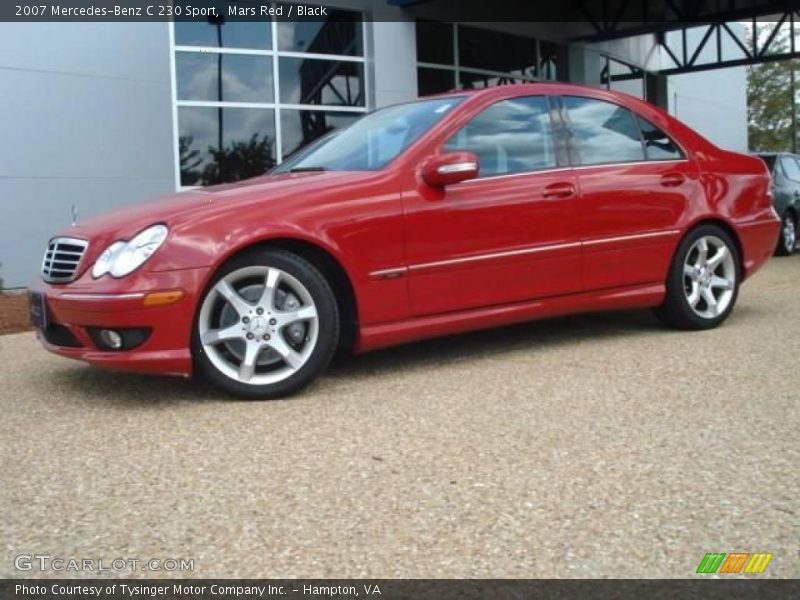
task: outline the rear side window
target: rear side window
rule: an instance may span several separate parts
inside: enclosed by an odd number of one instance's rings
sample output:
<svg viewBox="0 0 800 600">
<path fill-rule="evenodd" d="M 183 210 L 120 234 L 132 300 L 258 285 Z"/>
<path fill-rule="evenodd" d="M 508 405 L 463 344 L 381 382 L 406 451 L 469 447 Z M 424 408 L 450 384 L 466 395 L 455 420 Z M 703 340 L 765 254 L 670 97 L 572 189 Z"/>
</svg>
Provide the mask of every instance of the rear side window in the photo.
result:
<svg viewBox="0 0 800 600">
<path fill-rule="evenodd" d="M 555 167 L 556 161 L 550 123 L 549 106 L 547 99 L 541 96 L 531 96 L 501 101 L 485 109 L 463 127 L 446 142 L 443 149 L 448 152 L 455 151 L 470 151 L 479 157 L 480 177 L 530 171 Z"/>
<path fill-rule="evenodd" d="M 800 165 L 797 160 L 793 157 L 789 156 L 785 156 L 781 158 L 781 164 L 786 175 L 790 179 L 796 182 L 800 182 Z"/>
<path fill-rule="evenodd" d="M 565 96 L 563 100 L 570 131 L 573 150 L 573 160 L 576 164 L 585 165 L 632 162 L 645 160 L 645 154 L 638 127 L 630 111 L 613 103 L 590 98 Z"/>
<path fill-rule="evenodd" d="M 677 160 L 685 158 L 681 150 L 666 133 L 642 117 L 637 116 L 638 122 L 644 143 L 646 155 L 648 160 Z"/>
</svg>

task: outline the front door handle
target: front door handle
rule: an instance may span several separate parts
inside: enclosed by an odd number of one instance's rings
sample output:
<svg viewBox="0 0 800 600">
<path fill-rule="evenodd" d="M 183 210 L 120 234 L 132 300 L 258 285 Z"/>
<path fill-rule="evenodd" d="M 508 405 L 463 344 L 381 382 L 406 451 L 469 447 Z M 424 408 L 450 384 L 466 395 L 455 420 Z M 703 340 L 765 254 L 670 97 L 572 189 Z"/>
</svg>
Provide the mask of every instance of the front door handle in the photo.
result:
<svg viewBox="0 0 800 600">
<path fill-rule="evenodd" d="M 543 195 L 544 199 L 562 199 L 571 197 L 576 194 L 576 188 L 571 182 L 559 182 L 548 185 L 544 188 Z"/>
<path fill-rule="evenodd" d="M 681 185 L 685 181 L 685 177 L 679 173 L 667 173 L 661 177 L 661 185 L 667 187 L 675 187 Z"/>
</svg>

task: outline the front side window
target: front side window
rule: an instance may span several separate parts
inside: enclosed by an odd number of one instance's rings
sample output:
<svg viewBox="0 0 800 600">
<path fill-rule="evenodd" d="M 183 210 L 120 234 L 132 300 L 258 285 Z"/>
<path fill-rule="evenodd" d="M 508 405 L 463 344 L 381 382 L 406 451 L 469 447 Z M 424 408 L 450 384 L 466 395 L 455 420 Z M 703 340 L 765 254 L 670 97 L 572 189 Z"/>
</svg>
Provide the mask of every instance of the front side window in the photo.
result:
<svg viewBox="0 0 800 600">
<path fill-rule="evenodd" d="M 666 133 L 642 117 L 637 116 L 638 121 L 645 147 L 645 150 L 648 160 L 679 160 L 685 158 L 681 150 Z"/>
<path fill-rule="evenodd" d="M 391 106 L 376 111 L 360 119 L 291 166 L 293 171 L 314 170 L 353 171 L 367 171 L 380 170 L 418 139 L 462 101 L 462 97 L 448 97 Z"/>
<path fill-rule="evenodd" d="M 479 160 L 480 177 L 537 170 L 555 167 L 557 163 L 551 131 L 548 100 L 542 96 L 517 98 L 501 101 L 485 109 L 462 128 L 444 145 L 444 151 L 467 151 L 476 154 Z"/>
<path fill-rule="evenodd" d="M 632 162 L 645 160 L 644 150 L 637 125 L 631 112 L 625 108 L 609 102 L 585 97 L 563 97 L 563 101 L 569 123 L 573 152 L 573 160 L 575 164 L 586 165 Z"/>
</svg>

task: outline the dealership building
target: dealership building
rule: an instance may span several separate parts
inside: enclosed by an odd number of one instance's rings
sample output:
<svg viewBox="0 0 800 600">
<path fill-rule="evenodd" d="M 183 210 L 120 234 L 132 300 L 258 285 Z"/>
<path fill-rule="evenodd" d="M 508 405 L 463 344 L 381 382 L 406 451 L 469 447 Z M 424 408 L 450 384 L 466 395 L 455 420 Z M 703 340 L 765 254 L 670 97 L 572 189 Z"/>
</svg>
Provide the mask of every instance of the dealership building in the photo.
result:
<svg viewBox="0 0 800 600">
<path fill-rule="evenodd" d="M 592 19 L 557 22 L 454 22 L 454 3 L 443 0 L 340 0 L 324 3 L 328 17 L 245 21 L 224 18 L 189 22 L 0 22 L 0 120 L 3 139 L 0 156 L 0 275 L 6 288 L 22 287 L 37 274 L 46 242 L 57 231 L 116 208 L 199 186 L 237 180 L 263 172 L 316 138 L 353 121 L 368 110 L 434 93 L 520 82 L 567 81 L 627 92 L 659 105 L 724 148 L 747 151 L 746 65 L 777 56 L 748 52 L 746 18 L 765 12 L 764 2 L 738 2 L 743 11 L 729 13 L 730 21 L 691 27 L 667 20 L 630 22 Z"/>
</svg>

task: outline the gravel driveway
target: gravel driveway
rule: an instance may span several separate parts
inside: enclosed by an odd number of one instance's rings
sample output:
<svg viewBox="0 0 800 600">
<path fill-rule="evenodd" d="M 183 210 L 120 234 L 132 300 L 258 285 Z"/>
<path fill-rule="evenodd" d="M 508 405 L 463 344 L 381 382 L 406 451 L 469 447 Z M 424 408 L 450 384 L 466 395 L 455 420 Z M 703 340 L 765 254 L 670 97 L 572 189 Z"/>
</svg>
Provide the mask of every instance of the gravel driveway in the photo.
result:
<svg viewBox="0 0 800 600">
<path fill-rule="evenodd" d="M 192 558 L 196 577 L 690 577 L 706 552 L 774 552 L 764 576 L 800 577 L 800 257 L 773 260 L 744 288 L 732 318 L 718 330 L 699 333 L 665 331 L 645 312 L 571 317 L 407 346 L 343 361 L 309 391 L 288 401 L 250 402 L 226 400 L 207 387 L 186 380 L 110 374 L 44 353 L 30 333 L 0 337 L 0 511 L 2 515 L 0 576 L 41 575 L 13 570 L 15 555 L 42 554 L 67 558 Z"/>
</svg>

